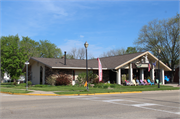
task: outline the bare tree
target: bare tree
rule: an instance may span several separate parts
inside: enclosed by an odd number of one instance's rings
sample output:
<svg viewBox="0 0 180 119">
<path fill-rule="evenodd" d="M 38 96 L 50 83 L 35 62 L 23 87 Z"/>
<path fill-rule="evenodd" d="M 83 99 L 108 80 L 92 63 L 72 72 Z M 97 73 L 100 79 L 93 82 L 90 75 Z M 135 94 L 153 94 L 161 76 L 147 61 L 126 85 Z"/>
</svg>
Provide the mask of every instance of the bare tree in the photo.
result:
<svg viewBox="0 0 180 119">
<path fill-rule="evenodd" d="M 79 48 L 78 51 L 78 59 L 84 59 L 86 54 L 85 49 L 86 48 Z"/>
<path fill-rule="evenodd" d="M 75 59 L 85 59 L 86 55 L 86 53 L 85 48 L 81 48 L 77 49 L 78 48 L 72 48 L 70 52 L 69 51 L 68 55 L 73 57 Z"/>
<path fill-rule="evenodd" d="M 126 50 L 124 48 L 120 48 L 122 49 L 110 50 L 108 51 L 103 53 L 103 54 L 100 56 L 105 57 L 113 56 L 126 54 Z"/>
</svg>

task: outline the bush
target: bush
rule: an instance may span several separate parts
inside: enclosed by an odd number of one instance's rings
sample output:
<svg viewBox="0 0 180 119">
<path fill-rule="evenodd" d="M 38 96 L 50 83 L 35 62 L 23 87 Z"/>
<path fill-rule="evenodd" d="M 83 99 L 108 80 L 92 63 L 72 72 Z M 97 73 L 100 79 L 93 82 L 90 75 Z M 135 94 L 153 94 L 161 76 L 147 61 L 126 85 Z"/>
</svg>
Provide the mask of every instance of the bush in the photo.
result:
<svg viewBox="0 0 180 119">
<path fill-rule="evenodd" d="M 94 78 L 92 81 L 93 84 L 95 84 L 99 83 L 99 78 Z"/>
<path fill-rule="evenodd" d="M 32 84 L 32 82 L 30 81 L 28 81 L 28 86 L 31 86 Z"/>
<path fill-rule="evenodd" d="M 80 74 L 79 74 L 77 78 L 78 80 L 79 85 L 84 85 L 87 79 L 86 78 L 86 73 L 84 72 Z M 96 79 L 97 75 L 95 73 L 94 75 L 92 71 L 89 71 L 88 74 L 88 82 L 92 82 Z"/>
<path fill-rule="evenodd" d="M 56 79 L 56 85 L 69 85 L 71 83 L 67 75 L 68 74 L 62 74 L 57 78 Z"/>
<path fill-rule="evenodd" d="M 17 85 L 17 82 L 12 82 L 13 85 Z"/>
<path fill-rule="evenodd" d="M 111 84 L 110 86 L 111 88 L 115 88 L 116 86 L 116 84 Z"/>
<path fill-rule="evenodd" d="M 100 83 L 95 85 L 99 88 L 103 88 L 104 84 L 102 83 Z"/>
<path fill-rule="evenodd" d="M 46 85 L 38 84 L 33 87 L 50 87 L 52 85 Z"/>
<path fill-rule="evenodd" d="M 20 83 L 19 86 L 26 86 L 26 83 Z"/>
<path fill-rule="evenodd" d="M 46 83 L 50 85 L 54 86 L 56 82 L 56 77 L 52 75 L 50 75 L 50 76 L 46 78 Z"/>
<path fill-rule="evenodd" d="M 107 89 L 109 86 L 108 85 L 104 85 L 103 88 Z"/>
</svg>

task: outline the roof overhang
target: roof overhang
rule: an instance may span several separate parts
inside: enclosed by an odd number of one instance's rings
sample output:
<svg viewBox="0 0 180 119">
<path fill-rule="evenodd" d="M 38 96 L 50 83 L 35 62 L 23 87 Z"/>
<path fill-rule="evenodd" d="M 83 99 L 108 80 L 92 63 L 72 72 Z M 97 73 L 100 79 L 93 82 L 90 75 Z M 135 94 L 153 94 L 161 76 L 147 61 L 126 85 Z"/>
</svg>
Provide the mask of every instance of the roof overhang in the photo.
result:
<svg viewBox="0 0 180 119">
<path fill-rule="evenodd" d="M 163 67 L 164 69 L 164 71 L 172 71 L 172 69 L 170 68 L 157 58 L 148 51 L 147 51 L 143 53 L 128 61 L 114 68 L 116 69 L 116 70 L 124 66 L 124 65 L 128 65 L 127 64 L 132 62 L 137 59 L 147 54 L 150 55 L 150 59 L 154 61 L 158 61 L 159 60 L 160 67 Z M 149 56 L 148 55 L 148 57 L 149 57 Z M 158 62 L 157 63 L 158 65 Z"/>
</svg>

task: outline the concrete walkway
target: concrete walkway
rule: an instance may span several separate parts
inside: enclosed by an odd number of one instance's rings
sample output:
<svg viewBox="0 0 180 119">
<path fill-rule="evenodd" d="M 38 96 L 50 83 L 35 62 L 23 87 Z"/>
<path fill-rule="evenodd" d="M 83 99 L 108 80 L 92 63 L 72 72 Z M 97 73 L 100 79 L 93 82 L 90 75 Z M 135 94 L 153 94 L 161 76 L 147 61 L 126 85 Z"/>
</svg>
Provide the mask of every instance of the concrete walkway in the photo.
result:
<svg viewBox="0 0 180 119">
<path fill-rule="evenodd" d="M 30 93 L 27 94 L 56 94 L 54 92 L 50 91 L 45 91 L 33 90 L 27 90 L 30 91 L 34 91 Z"/>
</svg>

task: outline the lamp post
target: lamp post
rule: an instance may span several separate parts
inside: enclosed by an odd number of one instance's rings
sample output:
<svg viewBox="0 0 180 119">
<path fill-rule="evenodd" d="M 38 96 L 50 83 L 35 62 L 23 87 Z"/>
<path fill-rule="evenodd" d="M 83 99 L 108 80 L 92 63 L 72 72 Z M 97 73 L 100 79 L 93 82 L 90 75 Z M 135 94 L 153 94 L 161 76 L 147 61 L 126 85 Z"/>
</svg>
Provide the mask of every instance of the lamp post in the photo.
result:
<svg viewBox="0 0 180 119">
<path fill-rule="evenodd" d="M 158 57 L 158 88 L 160 88 L 160 75 L 159 62 L 159 56 L 161 51 L 162 50 L 158 49 L 158 54 L 159 52 Z"/>
<path fill-rule="evenodd" d="M 28 91 L 28 66 L 29 62 L 27 61 L 25 62 L 26 68 L 26 91 Z"/>
<path fill-rule="evenodd" d="M 88 86 L 88 67 L 87 54 L 87 48 L 89 44 L 88 45 L 87 40 L 84 45 L 86 49 L 86 73 L 87 85 L 87 91 L 89 91 Z"/>
</svg>

